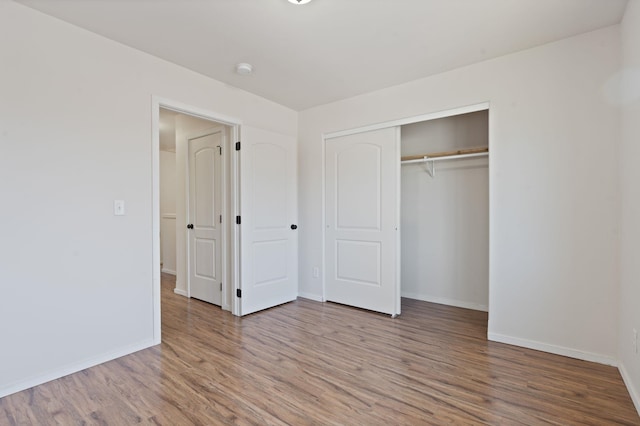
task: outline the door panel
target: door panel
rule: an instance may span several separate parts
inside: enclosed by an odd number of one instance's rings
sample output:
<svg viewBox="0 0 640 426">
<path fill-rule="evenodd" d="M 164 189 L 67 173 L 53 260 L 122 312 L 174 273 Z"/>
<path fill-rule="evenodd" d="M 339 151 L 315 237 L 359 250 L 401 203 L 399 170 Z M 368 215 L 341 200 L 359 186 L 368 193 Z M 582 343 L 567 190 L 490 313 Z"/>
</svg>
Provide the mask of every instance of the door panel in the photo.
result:
<svg viewBox="0 0 640 426">
<path fill-rule="evenodd" d="M 380 230 L 380 204 L 381 182 L 380 172 L 382 147 L 371 144 L 364 143 L 351 145 L 335 155 L 335 167 L 337 198 L 335 213 L 335 221 L 337 228 L 342 230 L 357 229 L 367 229 Z"/>
<path fill-rule="evenodd" d="M 244 315 L 294 300 L 297 296 L 297 231 L 290 228 L 297 221 L 296 166 L 296 142 L 294 138 L 254 128 L 242 126 L 241 166 L 241 232 L 241 284 L 240 312 Z"/>
<path fill-rule="evenodd" d="M 251 147 L 252 164 L 254 169 L 252 174 L 253 182 L 253 208 L 256 213 L 254 225 L 254 229 L 262 231 L 283 229 L 288 226 L 287 203 L 287 156 L 286 147 L 264 143 L 258 143 Z"/>
<path fill-rule="evenodd" d="M 214 134 L 200 138 L 191 140 L 192 145 L 197 145 L 194 154 L 194 186 L 195 217 L 194 222 L 203 227 L 214 228 L 216 224 L 214 218 L 217 209 L 215 195 L 217 180 L 214 176 L 214 171 L 217 167 L 216 156 L 218 155 L 216 146 L 219 142 Z M 203 146 L 205 144 L 213 146 Z"/>
<path fill-rule="evenodd" d="M 398 273 L 399 245 L 398 189 L 399 177 L 399 127 L 379 130 L 326 140 L 326 208 L 325 257 L 326 265 L 325 284 L 327 300 L 394 315 L 400 314 L 400 293 Z"/>
<path fill-rule="evenodd" d="M 189 230 L 189 296 L 221 306 L 222 238 L 220 219 L 222 212 L 222 171 L 221 148 L 224 144 L 224 129 L 214 129 L 188 139 L 189 159 L 189 223 L 193 225 L 193 229 Z"/>
<path fill-rule="evenodd" d="M 336 263 L 336 274 L 337 279 L 351 281 L 356 283 L 380 287 L 381 283 L 381 244 L 377 242 L 336 240 L 336 251 L 335 255 Z"/>
</svg>

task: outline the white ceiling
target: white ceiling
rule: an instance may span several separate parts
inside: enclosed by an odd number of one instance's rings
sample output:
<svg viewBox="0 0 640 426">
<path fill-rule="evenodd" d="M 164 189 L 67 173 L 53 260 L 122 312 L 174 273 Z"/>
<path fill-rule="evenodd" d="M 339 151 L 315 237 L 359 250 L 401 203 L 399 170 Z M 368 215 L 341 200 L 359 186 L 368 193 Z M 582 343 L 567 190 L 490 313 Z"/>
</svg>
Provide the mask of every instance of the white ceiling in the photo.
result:
<svg viewBox="0 0 640 426">
<path fill-rule="evenodd" d="M 112 39 L 287 106 L 299 110 L 406 82 L 621 22 L 627 0 L 314 0 L 303 6 L 290 4 L 285 0 L 17 0 L 23 4 Z M 251 76 L 238 76 L 233 71 L 237 62 L 250 62 L 255 70 Z"/>
</svg>

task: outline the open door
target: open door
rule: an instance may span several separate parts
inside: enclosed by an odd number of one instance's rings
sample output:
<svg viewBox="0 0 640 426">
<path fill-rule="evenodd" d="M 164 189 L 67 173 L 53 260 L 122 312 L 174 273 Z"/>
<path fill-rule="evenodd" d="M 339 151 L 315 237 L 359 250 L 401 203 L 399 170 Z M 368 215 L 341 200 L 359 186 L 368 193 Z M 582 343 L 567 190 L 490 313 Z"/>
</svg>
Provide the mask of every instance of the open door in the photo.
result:
<svg viewBox="0 0 640 426">
<path fill-rule="evenodd" d="M 279 134 L 246 126 L 241 127 L 242 139 L 240 153 L 240 226 L 240 276 L 239 295 L 240 315 L 245 315 L 297 299 L 297 202 L 296 141 L 294 137 Z"/>
<path fill-rule="evenodd" d="M 389 314 L 393 316 L 400 314 L 399 249 L 399 171 L 400 161 L 399 152 L 400 130 L 397 126 L 345 136 L 326 139 L 326 163 L 325 296 L 326 300 Z"/>
<path fill-rule="evenodd" d="M 222 148 L 225 144 L 224 128 L 218 127 L 198 134 L 188 138 L 189 184 L 188 198 L 189 202 L 188 216 L 189 268 L 189 296 L 220 306 L 222 302 L 222 254 L 224 247 L 222 235 L 223 190 L 222 183 Z"/>
</svg>

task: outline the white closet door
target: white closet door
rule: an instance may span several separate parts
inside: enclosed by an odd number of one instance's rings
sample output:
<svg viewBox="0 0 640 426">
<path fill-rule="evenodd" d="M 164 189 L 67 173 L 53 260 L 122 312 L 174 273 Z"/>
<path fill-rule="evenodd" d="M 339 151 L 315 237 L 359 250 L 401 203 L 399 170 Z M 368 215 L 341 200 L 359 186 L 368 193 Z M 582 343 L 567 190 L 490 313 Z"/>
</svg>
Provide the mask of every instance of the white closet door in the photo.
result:
<svg viewBox="0 0 640 426">
<path fill-rule="evenodd" d="M 399 255 L 399 159 L 400 128 L 394 127 L 326 140 L 326 221 L 325 240 L 326 282 L 326 300 L 394 315 L 400 314 L 400 284 L 398 275 Z"/>
<path fill-rule="evenodd" d="M 244 315 L 297 299 L 297 196 L 296 143 L 295 138 L 242 125 L 242 139 L 240 155 L 241 184 L 241 283 L 240 312 Z"/>
</svg>

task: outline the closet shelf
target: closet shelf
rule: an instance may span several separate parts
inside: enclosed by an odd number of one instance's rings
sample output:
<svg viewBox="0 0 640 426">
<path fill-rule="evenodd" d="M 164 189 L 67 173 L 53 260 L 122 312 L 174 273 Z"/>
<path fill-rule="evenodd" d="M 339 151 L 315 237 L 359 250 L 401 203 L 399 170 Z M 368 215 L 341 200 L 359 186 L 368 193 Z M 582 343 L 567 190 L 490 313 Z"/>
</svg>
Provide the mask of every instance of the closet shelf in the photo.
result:
<svg viewBox="0 0 640 426">
<path fill-rule="evenodd" d="M 429 173 L 433 178 L 435 174 L 434 162 L 438 161 L 447 160 L 453 160 L 484 156 L 488 156 L 488 147 L 477 147 L 475 148 L 470 148 L 452 151 L 439 152 L 420 155 L 416 155 L 401 157 L 401 164 L 424 163 L 430 163 L 430 168 Z"/>
</svg>

